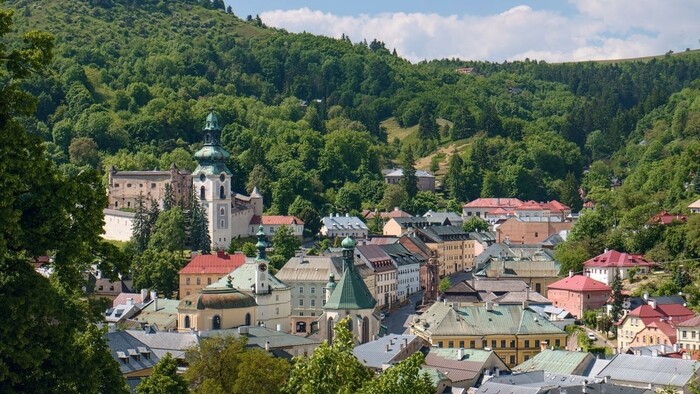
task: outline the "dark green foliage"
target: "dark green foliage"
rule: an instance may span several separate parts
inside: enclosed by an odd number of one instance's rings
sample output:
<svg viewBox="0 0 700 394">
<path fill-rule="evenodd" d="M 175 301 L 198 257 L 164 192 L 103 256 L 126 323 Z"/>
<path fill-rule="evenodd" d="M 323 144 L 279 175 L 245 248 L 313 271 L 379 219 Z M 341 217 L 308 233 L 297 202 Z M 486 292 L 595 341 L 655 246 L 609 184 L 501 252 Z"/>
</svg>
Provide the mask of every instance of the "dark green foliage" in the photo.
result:
<svg viewBox="0 0 700 394">
<path fill-rule="evenodd" d="M 622 304 L 624 300 L 622 293 L 622 284 L 619 275 L 615 275 L 615 276 L 611 285 L 612 291 L 611 297 L 612 299 L 610 314 L 610 317 L 613 322 L 617 322 L 621 318 L 622 314 Z M 615 334 L 617 330 L 617 326 L 613 325 L 612 329 Z"/>
<path fill-rule="evenodd" d="M 177 361 L 169 352 L 163 357 L 162 357 L 154 367 L 152 375 L 143 379 L 136 388 L 136 394 L 185 394 L 189 393 L 187 381 L 177 373 L 178 368 Z"/>
<path fill-rule="evenodd" d="M 416 175 L 415 160 L 412 147 L 409 145 L 404 150 L 401 158 L 400 165 L 403 171 L 403 176 L 400 183 L 409 199 L 414 198 L 418 192 L 418 180 Z"/>
<path fill-rule="evenodd" d="M 292 232 L 291 226 L 281 226 L 276 231 L 272 239 L 272 243 L 274 254 L 282 256 L 286 261 L 293 257 L 301 245 L 300 241 Z"/>
<path fill-rule="evenodd" d="M 475 216 L 473 216 L 467 220 L 463 224 L 463 230 L 466 232 L 479 232 L 488 231 L 489 227 L 488 223 L 480 218 Z"/>
<path fill-rule="evenodd" d="M 142 193 L 139 194 L 136 200 L 135 213 L 132 228 L 132 236 L 131 240 L 137 253 L 141 253 L 147 248 L 150 241 L 152 230 L 149 220 L 148 213 L 145 206 L 145 199 Z"/>
<path fill-rule="evenodd" d="M 189 225 L 189 238 L 192 251 L 200 251 L 203 253 L 209 253 L 211 248 L 211 241 L 209 232 L 207 214 L 206 209 L 200 202 L 193 192 L 190 199 L 190 203 L 189 212 L 187 212 L 187 218 Z"/>
</svg>

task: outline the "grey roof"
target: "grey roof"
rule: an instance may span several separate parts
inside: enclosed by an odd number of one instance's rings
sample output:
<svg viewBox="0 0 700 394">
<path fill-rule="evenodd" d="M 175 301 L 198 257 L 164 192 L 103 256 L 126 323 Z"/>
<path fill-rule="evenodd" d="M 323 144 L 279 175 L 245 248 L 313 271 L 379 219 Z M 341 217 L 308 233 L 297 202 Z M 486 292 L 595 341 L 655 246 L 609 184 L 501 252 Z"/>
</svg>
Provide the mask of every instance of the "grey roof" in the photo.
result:
<svg viewBox="0 0 700 394">
<path fill-rule="evenodd" d="M 176 358 L 184 358 L 185 351 L 190 348 L 199 344 L 199 337 L 193 333 L 184 333 L 160 331 L 147 329 L 145 330 L 126 330 L 125 332 L 150 347 L 158 357 L 162 357 L 167 353 L 171 353 Z"/>
<path fill-rule="evenodd" d="M 527 387 L 533 387 L 540 388 L 545 387 L 560 386 L 564 387 L 581 385 L 590 379 L 586 376 L 574 375 L 562 373 L 551 372 L 540 370 L 508 375 L 503 375 L 499 377 L 493 377 L 490 382 Z"/>
<path fill-rule="evenodd" d="M 378 245 L 386 254 L 390 256 L 393 262 L 398 266 L 415 265 L 419 265 L 426 260 L 419 255 L 414 254 L 407 250 L 402 244 L 398 243 L 390 244 Z"/>
<path fill-rule="evenodd" d="M 476 278 L 475 280 L 469 283 L 475 290 L 482 292 L 491 292 L 500 295 L 513 291 L 524 291 L 529 286 L 524 281 L 517 279 L 498 279 Z"/>
<path fill-rule="evenodd" d="M 502 295 L 489 300 L 500 305 L 515 304 L 521 304 L 522 302 L 527 300 L 530 304 L 551 305 L 552 301 L 543 296 L 539 293 L 535 291 L 512 291 Z"/>
<path fill-rule="evenodd" d="M 497 383 L 492 381 L 488 381 L 479 387 L 475 394 L 538 394 L 541 390 L 537 387 L 531 387 L 507 384 L 505 383 Z"/>
<path fill-rule="evenodd" d="M 271 349 L 280 349 L 291 348 L 295 346 L 320 345 L 321 341 L 301 336 L 294 335 L 271 329 L 266 327 L 258 326 L 247 326 L 234 329 L 214 330 L 202 331 L 199 335 L 203 338 L 218 336 L 233 336 L 237 338 L 243 336 L 247 337 L 249 346 L 256 346 L 264 349 L 267 341 Z M 241 328 L 248 331 L 247 333 L 241 333 Z"/>
<path fill-rule="evenodd" d="M 496 242 L 496 234 L 495 232 L 487 231 L 481 231 L 479 232 L 470 232 L 469 234 L 471 239 L 481 243 L 486 243 L 490 245 Z"/>
<path fill-rule="evenodd" d="M 326 217 L 322 218 L 322 222 L 324 227 L 329 230 L 368 230 L 368 228 L 362 220 L 355 216 L 335 216 L 331 217 Z"/>
<path fill-rule="evenodd" d="M 133 320 L 141 323 L 154 324 L 163 329 L 176 328 L 177 322 L 177 308 L 179 304 L 180 300 L 158 299 L 157 302 L 158 309 L 155 308 L 156 303 L 151 300 L 147 305 L 131 318 Z"/>
<path fill-rule="evenodd" d="M 292 257 L 275 275 L 279 280 L 291 283 L 294 282 L 327 282 L 330 274 L 333 273 L 337 279 L 342 271 L 337 268 L 330 256 L 304 256 L 302 257 Z"/>
<path fill-rule="evenodd" d="M 135 212 L 131 212 L 114 209 L 111 209 L 107 208 L 102 211 L 106 215 L 122 217 L 129 218 L 134 218 L 136 214 Z"/>
<path fill-rule="evenodd" d="M 551 372 L 567 374 L 582 373 L 590 368 L 595 361 L 595 357 L 590 353 L 545 349 L 530 359 L 518 365 L 512 369 L 513 371 L 524 372 L 536 370 L 542 370 L 547 372 Z"/>
<path fill-rule="evenodd" d="M 112 356 L 119 365 L 122 374 L 143 370 L 151 368 L 157 363 L 159 359 L 153 352 L 151 348 L 128 333 L 123 331 L 106 332 L 105 337 Z"/>
<path fill-rule="evenodd" d="M 554 260 L 553 250 L 544 249 L 539 245 L 518 244 L 494 243 L 485 249 L 482 253 L 475 257 L 475 266 L 481 269 L 492 259 L 504 259 L 508 260 L 519 259 L 529 259 L 534 258 L 539 259 Z"/>
<path fill-rule="evenodd" d="M 696 360 L 689 360 L 660 357 L 640 356 L 624 354 L 617 354 L 605 368 L 601 370 L 597 376 L 601 378 L 608 376 L 615 382 L 620 382 L 644 384 L 653 384 L 658 387 L 669 385 L 677 387 L 684 387 L 694 376 L 698 366 Z"/>
<path fill-rule="evenodd" d="M 386 177 L 403 177 L 403 169 L 398 168 L 400 169 L 395 169 L 389 172 L 384 175 Z M 415 175 L 419 178 L 435 178 L 435 176 L 423 170 L 416 170 Z"/>
<path fill-rule="evenodd" d="M 421 341 L 420 338 L 414 335 L 396 335 L 392 334 L 380 338 L 376 340 L 365 343 L 358 346 L 353 349 L 353 353 L 358 360 L 366 366 L 377 369 L 382 368 L 382 364 L 394 364 L 403 360 L 396 358 L 402 350 L 406 340 L 410 344 L 416 341 Z M 389 350 L 386 349 L 389 344 Z"/>
<path fill-rule="evenodd" d="M 656 345 L 646 346 L 630 347 L 627 352 L 630 354 L 646 356 L 653 356 L 655 351 L 658 354 L 663 354 L 675 352 L 672 346 L 661 344 Z"/>
<path fill-rule="evenodd" d="M 432 218 L 430 219 L 436 220 L 443 224 L 457 225 L 461 225 L 465 220 L 458 214 L 454 212 L 445 211 L 437 212 L 430 210 L 424 214 L 423 217 L 428 218 Z"/>
<path fill-rule="evenodd" d="M 455 226 L 452 225 L 448 226 L 432 226 L 417 230 L 418 236 L 423 238 L 425 242 L 443 242 L 447 240 L 465 240 L 470 239 L 469 234 L 463 230 L 461 226 Z"/>
<path fill-rule="evenodd" d="M 553 251 L 545 249 L 537 249 L 528 256 L 524 253 L 515 257 L 494 257 L 487 259 L 485 263 L 480 266 L 476 275 L 490 277 L 558 277 L 560 269 L 560 265 L 553 257 Z M 533 251 L 530 249 L 524 249 L 518 248 L 517 250 Z"/>
</svg>

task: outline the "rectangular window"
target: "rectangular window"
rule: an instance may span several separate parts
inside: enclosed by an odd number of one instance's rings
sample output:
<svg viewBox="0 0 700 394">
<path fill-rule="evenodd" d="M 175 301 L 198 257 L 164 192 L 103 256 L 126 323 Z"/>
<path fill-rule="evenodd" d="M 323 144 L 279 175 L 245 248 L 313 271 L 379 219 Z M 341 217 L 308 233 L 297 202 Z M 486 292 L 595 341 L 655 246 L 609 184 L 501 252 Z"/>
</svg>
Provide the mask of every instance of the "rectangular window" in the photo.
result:
<svg viewBox="0 0 700 394">
<path fill-rule="evenodd" d="M 460 348 L 464 348 L 464 346 L 465 342 L 463 341 L 459 341 L 459 346 Z"/>
<path fill-rule="evenodd" d="M 156 183 L 151 183 L 151 188 L 156 188 Z"/>
<path fill-rule="evenodd" d="M 305 287 L 301 286 L 299 288 L 299 294 L 303 294 L 304 292 L 304 288 Z"/>
<path fill-rule="evenodd" d="M 560 339 L 555 339 L 555 347 L 559 348 L 561 346 Z"/>
<path fill-rule="evenodd" d="M 534 346 L 536 347 L 534 348 L 539 348 L 540 346 L 540 342 L 539 340 L 535 340 Z"/>
<path fill-rule="evenodd" d="M 438 342 L 438 347 L 441 348 L 443 348 L 443 342 L 441 341 Z"/>
<path fill-rule="evenodd" d="M 315 307 L 315 299 L 311 299 L 311 307 Z"/>
<path fill-rule="evenodd" d="M 473 349 L 475 348 L 475 341 L 473 340 L 471 341 L 470 342 L 470 348 Z"/>
<path fill-rule="evenodd" d="M 118 182 L 117 184 L 116 182 L 114 185 L 115 188 L 118 188 L 119 186 Z"/>
<path fill-rule="evenodd" d="M 530 348 L 530 342 L 529 340 L 525 340 L 524 343 L 524 348 Z"/>
<path fill-rule="evenodd" d="M 516 362 L 515 357 L 514 355 L 510 355 L 509 358 L 509 364 L 514 365 Z"/>
<path fill-rule="evenodd" d="M 515 348 L 516 346 L 516 342 L 515 340 L 511 340 L 510 342 L 510 346 L 508 347 L 512 348 Z"/>
<path fill-rule="evenodd" d="M 454 346 L 454 342 L 452 341 L 448 341 L 448 348 L 453 348 Z"/>
<path fill-rule="evenodd" d="M 506 340 L 501 340 L 500 347 L 502 348 L 506 348 Z"/>
<path fill-rule="evenodd" d="M 484 348 L 488 347 L 488 341 L 486 340 L 482 340 L 482 348 Z"/>
<path fill-rule="evenodd" d="M 302 307 L 304 306 L 304 301 L 303 299 L 299 299 L 299 306 Z"/>
<path fill-rule="evenodd" d="M 496 340 L 492 340 L 491 343 L 491 348 L 494 349 L 496 348 L 497 342 Z"/>
<path fill-rule="evenodd" d="M 310 289 L 310 293 L 313 294 L 315 294 L 315 287 L 312 286 Z"/>
</svg>

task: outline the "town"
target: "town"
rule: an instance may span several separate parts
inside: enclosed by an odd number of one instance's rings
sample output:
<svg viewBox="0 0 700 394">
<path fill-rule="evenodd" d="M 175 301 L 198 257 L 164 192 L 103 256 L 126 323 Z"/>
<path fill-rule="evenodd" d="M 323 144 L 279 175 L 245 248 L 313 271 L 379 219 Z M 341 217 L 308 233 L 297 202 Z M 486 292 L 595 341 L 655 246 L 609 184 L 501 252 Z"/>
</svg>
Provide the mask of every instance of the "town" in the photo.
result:
<svg viewBox="0 0 700 394">
<path fill-rule="evenodd" d="M 700 393 L 700 50 L 696 50 L 699 12 L 695 4 L 650 2 L 643 7 L 652 20 L 618 3 L 509 4 L 421 2 L 233 2 L 229 0 L 0 0 L 0 314 L 0 393 L 201 394 L 218 393 L 391 394 L 449 394 Z"/>
</svg>

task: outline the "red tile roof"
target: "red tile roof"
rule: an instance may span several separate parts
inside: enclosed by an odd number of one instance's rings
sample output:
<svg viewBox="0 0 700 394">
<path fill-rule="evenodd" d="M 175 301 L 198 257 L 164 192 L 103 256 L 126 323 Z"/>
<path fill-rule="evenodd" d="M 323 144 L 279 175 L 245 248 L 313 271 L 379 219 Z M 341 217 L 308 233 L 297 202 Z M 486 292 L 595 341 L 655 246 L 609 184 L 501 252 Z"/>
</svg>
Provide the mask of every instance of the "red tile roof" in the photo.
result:
<svg viewBox="0 0 700 394">
<path fill-rule="evenodd" d="M 613 249 L 584 262 L 584 267 L 588 268 L 591 267 L 623 267 L 646 266 L 651 266 L 655 264 L 646 260 L 640 255 L 634 255 L 625 253 L 621 253 L 614 250 Z"/>
<path fill-rule="evenodd" d="M 678 326 L 685 327 L 695 327 L 700 326 L 700 315 L 698 315 L 693 317 L 678 324 Z"/>
<path fill-rule="evenodd" d="M 241 253 L 237 253 L 232 255 L 219 251 L 216 255 L 207 254 L 199 255 L 194 258 L 183 268 L 178 272 L 181 274 L 228 274 L 245 263 L 245 255 Z"/>
<path fill-rule="evenodd" d="M 275 225 L 301 225 L 305 223 L 302 220 L 295 216 L 268 215 L 259 216 L 255 214 L 251 219 L 250 224 Z"/>
<path fill-rule="evenodd" d="M 506 208 L 513 208 L 523 203 L 522 201 L 516 198 L 479 198 L 464 205 L 464 207 L 477 208 L 495 208 L 499 207 Z"/>
<path fill-rule="evenodd" d="M 695 313 L 684 306 L 679 304 L 666 304 L 662 305 L 657 305 L 657 310 L 662 313 L 666 316 L 671 317 L 673 321 L 677 322 L 681 322 L 685 321 L 694 317 Z"/>
<path fill-rule="evenodd" d="M 536 211 L 543 210 L 544 208 L 541 204 L 535 201 L 531 200 L 516 206 L 514 210 L 521 210 Z"/>
<path fill-rule="evenodd" d="M 662 211 L 650 219 L 648 223 L 657 224 L 668 225 L 675 221 L 681 222 L 685 222 L 689 219 L 684 215 L 675 215 L 671 214 L 666 211 Z"/>
<path fill-rule="evenodd" d="M 574 275 L 574 276 L 565 278 L 546 286 L 550 289 L 566 290 L 576 292 L 592 292 L 596 291 L 605 292 L 612 292 L 611 288 L 603 283 L 586 276 L 580 275 Z"/>
<path fill-rule="evenodd" d="M 572 209 L 564 204 L 563 204 L 556 200 L 552 200 L 548 202 L 541 205 L 543 206 L 543 207 L 548 209 L 552 212 L 560 212 L 569 211 Z"/>
<path fill-rule="evenodd" d="M 129 298 L 133 299 L 134 304 L 139 304 L 145 301 L 143 296 L 139 293 L 129 293 L 121 292 L 112 302 L 112 306 L 115 307 L 119 305 L 126 305 Z M 151 297 L 148 294 L 146 298 Z"/>
</svg>

